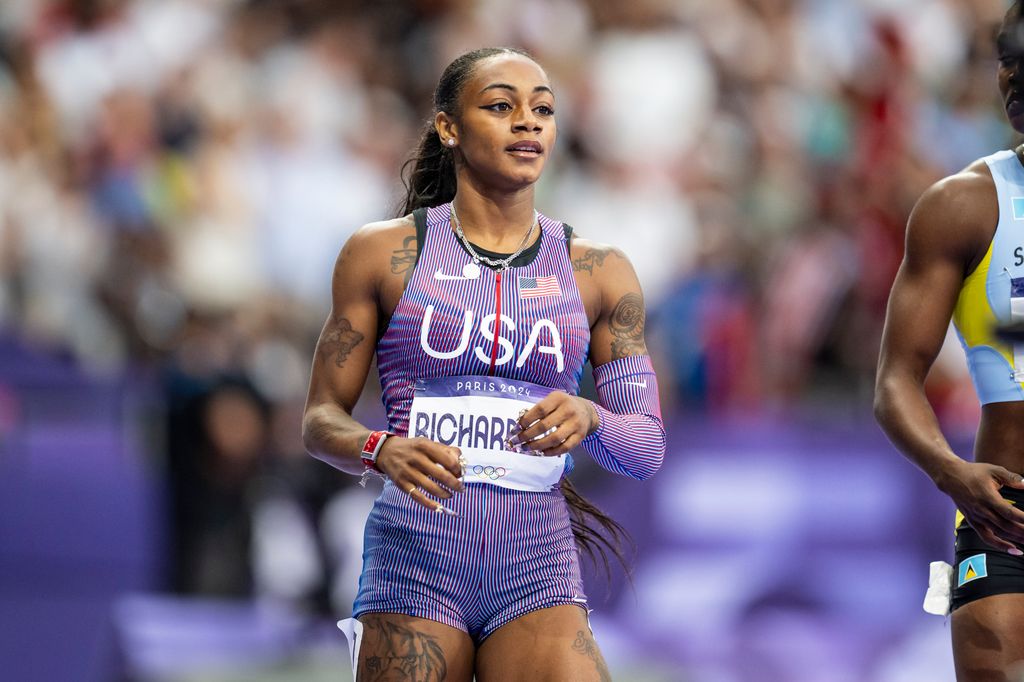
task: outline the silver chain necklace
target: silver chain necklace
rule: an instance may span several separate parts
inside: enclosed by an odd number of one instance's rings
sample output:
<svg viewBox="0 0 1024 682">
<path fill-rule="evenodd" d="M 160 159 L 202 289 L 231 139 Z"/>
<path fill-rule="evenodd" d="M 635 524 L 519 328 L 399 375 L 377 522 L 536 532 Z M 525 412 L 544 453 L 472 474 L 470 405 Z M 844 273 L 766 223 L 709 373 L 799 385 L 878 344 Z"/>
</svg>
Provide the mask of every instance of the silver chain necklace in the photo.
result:
<svg viewBox="0 0 1024 682">
<path fill-rule="evenodd" d="M 539 213 L 535 209 L 533 219 L 517 250 L 504 259 L 493 259 L 479 254 L 465 236 L 453 201 L 451 205 L 451 213 L 457 235 L 462 243 L 473 258 L 476 274 L 470 277 L 474 278 L 479 275 L 479 263 L 484 263 L 500 272 L 508 268 L 511 262 L 525 250 L 534 226 L 539 220 Z M 466 276 L 472 275 L 469 270 L 471 266 L 467 265 Z"/>
</svg>

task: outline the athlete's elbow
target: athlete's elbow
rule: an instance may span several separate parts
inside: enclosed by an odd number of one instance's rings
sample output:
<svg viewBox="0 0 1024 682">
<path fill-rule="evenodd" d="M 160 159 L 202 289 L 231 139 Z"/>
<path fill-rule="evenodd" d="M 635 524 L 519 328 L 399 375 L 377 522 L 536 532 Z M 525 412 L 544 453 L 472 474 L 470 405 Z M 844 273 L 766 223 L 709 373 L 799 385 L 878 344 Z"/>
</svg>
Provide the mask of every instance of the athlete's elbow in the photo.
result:
<svg viewBox="0 0 1024 682">
<path fill-rule="evenodd" d="M 652 464 L 645 472 L 645 476 L 644 480 L 648 479 L 655 475 L 661 468 L 663 464 L 667 450 L 666 441 L 665 443 L 664 437 L 659 448 L 656 452 Z"/>
<path fill-rule="evenodd" d="M 659 471 L 663 464 L 667 449 L 667 437 L 663 426 L 659 423 L 654 425 L 657 433 L 652 435 L 652 440 L 644 445 L 644 457 L 637 462 L 630 472 L 631 477 L 643 481 L 651 478 Z"/>
<path fill-rule="evenodd" d="M 873 402 L 873 414 L 877 423 L 884 428 L 890 420 L 896 403 L 897 386 L 895 381 L 889 377 L 881 376 L 876 381 Z"/>
<path fill-rule="evenodd" d="M 326 416 L 321 406 L 310 406 L 304 411 L 301 428 L 301 433 L 303 445 L 308 454 L 316 458 L 320 459 L 319 453 L 321 452 L 326 428 Z"/>
<path fill-rule="evenodd" d="M 312 420 L 307 412 L 302 421 L 301 435 L 304 448 L 308 454 L 315 457 L 315 440 L 314 436 L 315 428 Z"/>
<path fill-rule="evenodd" d="M 654 461 L 644 466 L 635 468 L 630 472 L 631 478 L 640 481 L 645 481 L 653 477 L 660 469 L 663 462 L 663 456 Z"/>
<path fill-rule="evenodd" d="M 873 404 L 873 415 L 876 422 L 880 425 L 884 425 L 888 415 L 888 402 L 882 398 L 877 390 L 876 391 Z"/>
</svg>

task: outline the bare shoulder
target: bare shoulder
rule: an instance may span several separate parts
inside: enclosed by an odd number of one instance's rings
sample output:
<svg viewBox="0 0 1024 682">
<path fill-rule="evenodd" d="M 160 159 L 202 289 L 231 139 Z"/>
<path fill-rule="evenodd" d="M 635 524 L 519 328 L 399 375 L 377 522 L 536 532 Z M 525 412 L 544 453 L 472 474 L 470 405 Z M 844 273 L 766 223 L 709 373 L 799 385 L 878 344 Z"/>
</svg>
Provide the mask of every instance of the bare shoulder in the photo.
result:
<svg viewBox="0 0 1024 682">
<path fill-rule="evenodd" d="M 369 251 L 379 250 L 395 244 L 400 244 L 410 236 L 415 237 L 415 224 L 412 216 L 408 215 L 403 217 L 368 223 L 359 228 L 349 239 L 349 243 L 354 248 Z"/>
<path fill-rule="evenodd" d="M 574 236 L 570 246 L 570 255 L 574 272 L 594 276 L 609 268 L 613 270 L 624 266 L 631 269 L 628 257 L 619 249 L 610 245 L 585 238 Z"/>
<path fill-rule="evenodd" d="M 416 247 L 416 235 L 415 226 L 412 216 L 404 217 L 369 223 L 362 226 L 351 235 L 342 248 L 336 264 L 336 273 L 341 270 L 351 271 L 378 281 L 391 272 L 405 272 L 406 266 L 410 271 L 415 261 Z"/>
<path fill-rule="evenodd" d="M 983 252 L 990 242 L 999 218 L 999 209 L 995 184 L 986 163 L 980 159 L 960 172 L 936 182 L 923 193 L 911 213 L 907 234 L 907 251 L 937 248 L 952 250 L 973 259 L 980 248 Z"/>
</svg>

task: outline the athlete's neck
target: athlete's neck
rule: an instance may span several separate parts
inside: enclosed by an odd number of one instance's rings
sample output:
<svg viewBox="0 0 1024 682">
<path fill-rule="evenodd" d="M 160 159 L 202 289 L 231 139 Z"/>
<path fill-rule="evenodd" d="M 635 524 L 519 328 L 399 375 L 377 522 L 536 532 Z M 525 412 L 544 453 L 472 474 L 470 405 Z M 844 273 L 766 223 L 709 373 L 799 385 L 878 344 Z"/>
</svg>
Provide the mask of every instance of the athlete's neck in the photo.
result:
<svg viewBox="0 0 1024 682">
<path fill-rule="evenodd" d="M 490 251 L 500 253 L 513 252 L 521 243 L 527 230 L 532 227 L 534 214 L 534 195 L 532 186 L 519 192 L 499 196 L 485 195 L 477 191 L 472 186 L 460 186 L 453 202 L 466 238 L 474 244 Z"/>
</svg>

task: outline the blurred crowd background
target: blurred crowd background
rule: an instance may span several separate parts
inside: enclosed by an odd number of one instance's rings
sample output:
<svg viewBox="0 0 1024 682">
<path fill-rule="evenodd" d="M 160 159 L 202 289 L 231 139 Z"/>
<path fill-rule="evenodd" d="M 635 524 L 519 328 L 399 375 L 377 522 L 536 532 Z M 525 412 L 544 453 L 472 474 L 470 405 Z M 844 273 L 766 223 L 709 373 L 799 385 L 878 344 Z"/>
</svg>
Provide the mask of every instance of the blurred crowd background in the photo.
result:
<svg viewBox="0 0 1024 682">
<path fill-rule="evenodd" d="M 348 614 L 357 577 L 362 521 L 374 493 L 304 454 L 299 428 L 312 350 L 329 306 L 330 273 L 339 247 L 360 224 L 395 215 L 401 188 L 398 173 L 431 109 L 431 92 L 443 67 L 462 51 L 484 45 L 523 46 L 549 71 L 557 97 L 559 142 L 538 189 L 539 210 L 626 251 L 639 271 L 649 310 L 648 334 L 673 443 L 667 468 L 648 487 L 611 478 L 580 462 L 581 485 L 635 531 L 638 549 L 633 585 L 617 574 L 606 591 L 594 575 L 595 628 L 618 680 L 825 681 L 952 679 L 942 620 L 918 617 L 928 561 L 949 556 L 949 506 L 886 444 L 869 418 L 873 377 L 888 291 L 901 258 L 905 221 L 917 197 L 932 182 L 1014 142 L 997 97 L 993 35 L 1007 3 L 999 0 L 215 0 L 2 0 L 0 8 L 0 658 L 24 680 L 346 679 L 345 653 L 323 623 Z M 928 389 L 946 430 L 966 454 L 979 409 L 954 339 L 943 349 Z M 367 424 L 384 422 L 373 377 L 358 412 Z"/>
</svg>

